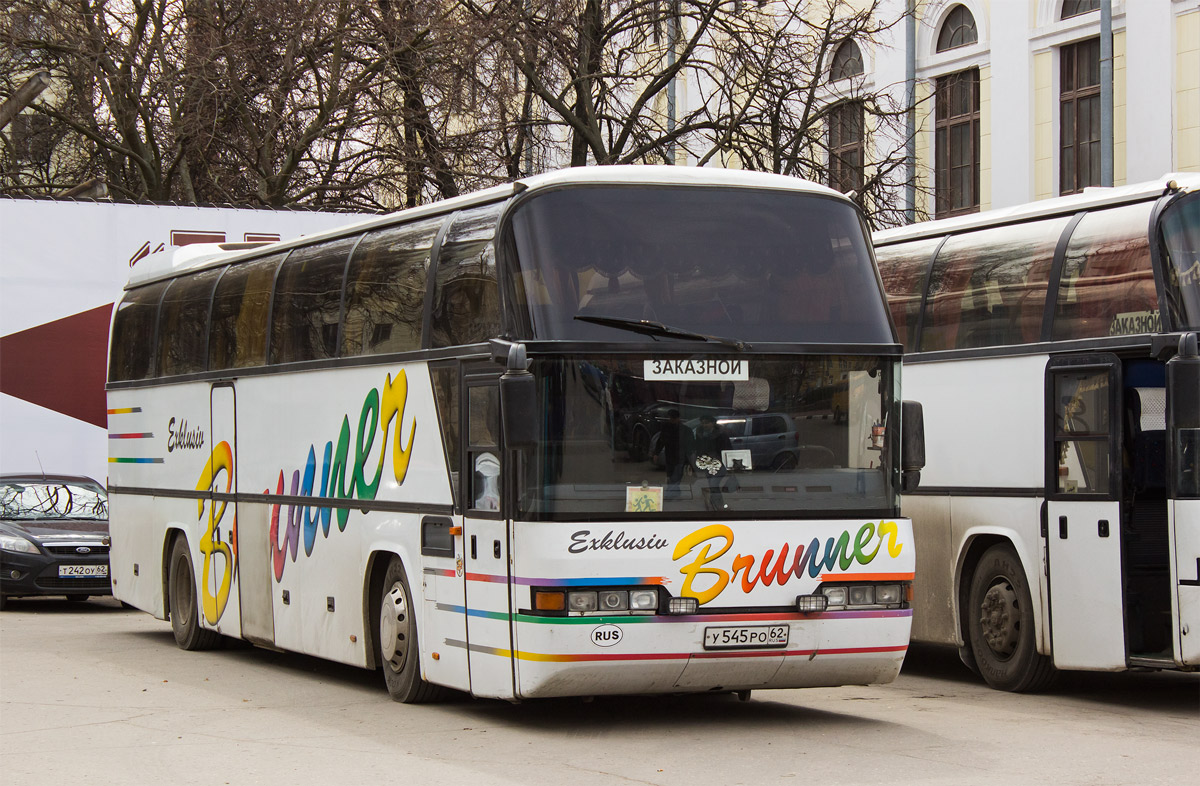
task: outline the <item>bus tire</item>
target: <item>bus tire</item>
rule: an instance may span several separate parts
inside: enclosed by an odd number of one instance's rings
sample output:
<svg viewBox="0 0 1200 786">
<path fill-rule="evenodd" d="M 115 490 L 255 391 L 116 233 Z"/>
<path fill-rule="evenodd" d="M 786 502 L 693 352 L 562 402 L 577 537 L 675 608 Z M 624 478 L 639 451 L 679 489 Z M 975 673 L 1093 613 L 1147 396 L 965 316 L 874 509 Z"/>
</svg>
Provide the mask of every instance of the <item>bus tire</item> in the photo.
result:
<svg viewBox="0 0 1200 786">
<path fill-rule="evenodd" d="M 175 538 L 168 566 L 168 601 L 172 630 L 178 646 L 182 649 L 189 651 L 212 649 L 220 642 L 220 635 L 216 632 L 201 627 L 193 565 L 186 538 L 181 535 Z"/>
<path fill-rule="evenodd" d="M 1057 674 L 1049 657 L 1037 653 L 1032 599 L 1022 564 L 1012 547 L 1005 543 L 987 548 L 976 566 L 971 579 L 966 612 L 968 636 L 978 671 L 988 684 L 995 689 L 1016 692 L 1035 692 L 1048 687 Z"/>
<path fill-rule="evenodd" d="M 409 585 L 401 560 L 393 556 L 386 567 L 378 600 L 379 612 L 377 616 L 376 657 L 382 668 L 387 689 L 393 701 L 406 703 L 422 703 L 432 701 L 440 697 L 442 691 L 421 678 L 417 623 Z"/>
</svg>

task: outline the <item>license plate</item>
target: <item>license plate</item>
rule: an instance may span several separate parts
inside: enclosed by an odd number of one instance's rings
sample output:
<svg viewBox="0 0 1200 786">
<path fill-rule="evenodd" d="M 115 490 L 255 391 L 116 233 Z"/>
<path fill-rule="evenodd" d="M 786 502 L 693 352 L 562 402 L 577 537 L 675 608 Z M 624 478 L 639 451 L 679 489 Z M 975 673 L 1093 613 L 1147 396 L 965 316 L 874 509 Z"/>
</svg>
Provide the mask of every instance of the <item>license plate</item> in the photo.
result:
<svg viewBox="0 0 1200 786">
<path fill-rule="evenodd" d="M 58 571 L 59 577 L 107 577 L 109 567 L 106 563 L 97 565 L 60 565 Z"/>
<path fill-rule="evenodd" d="M 772 626 L 751 626 L 709 627 L 705 628 L 704 645 L 705 650 L 724 649 L 784 648 L 788 643 L 789 625 L 774 625 Z"/>
</svg>

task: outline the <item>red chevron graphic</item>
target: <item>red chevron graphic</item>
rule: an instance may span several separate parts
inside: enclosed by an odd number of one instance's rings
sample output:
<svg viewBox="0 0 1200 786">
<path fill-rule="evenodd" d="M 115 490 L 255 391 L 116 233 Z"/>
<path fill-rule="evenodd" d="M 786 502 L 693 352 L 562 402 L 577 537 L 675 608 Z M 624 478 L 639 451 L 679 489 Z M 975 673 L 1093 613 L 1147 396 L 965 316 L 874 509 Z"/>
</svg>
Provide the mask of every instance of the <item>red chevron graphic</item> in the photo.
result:
<svg viewBox="0 0 1200 786">
<path fill-rule="evenodd" d="M 100 427 L 106 427 L 105 381 L 107 358 L 107 343 L 112 303 L 25 330 L 0 337 L 0 392 L 4 393 Z"/>
</svg>

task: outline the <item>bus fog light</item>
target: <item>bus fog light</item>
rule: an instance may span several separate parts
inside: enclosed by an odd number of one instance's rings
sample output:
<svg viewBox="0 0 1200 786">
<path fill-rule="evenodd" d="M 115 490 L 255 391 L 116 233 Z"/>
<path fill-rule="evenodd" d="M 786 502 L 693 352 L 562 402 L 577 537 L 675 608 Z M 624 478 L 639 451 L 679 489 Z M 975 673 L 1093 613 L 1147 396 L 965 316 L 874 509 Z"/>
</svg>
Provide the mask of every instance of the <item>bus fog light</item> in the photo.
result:
<svg viewBox="0 0 1200 786">
<path fill-rule="evenodd" d="M 561 611 L 565 610 L 565 597 L 563 592 L 547 591 L 539 591 L 535 593 L 534 602 L 535 609 L 541 611 Z"/>
<path fill-rule="evenodd" d="M 629 599 L 627 591 L 619 590 L 607 590 L 599 592 L 598 597 L 599 609 L 603 611 L 616 611 L 627 610 L 629 606 Z"/>
<path fill-rule="evenodd" d="M 573 591 L 568 593 L 568 611 L 577 612 L 593 611 L 597 610 L 598 604 L 597 592 L 593 591 Z"/>
<path fill-rule="evenodd" d="M 692 614 L 697 612 L 699 604 L 697 599 L 693 597 L 674 597 L 669 600 L 668 611 L 669 614 L 678 615 Z"/>
<path fill-rule="evenodd" d="M 635 610 L 656 610 L 658 607 L 658 593 L 654 590 L 631 590 L 629 594 L 629 608 Z"/>
<path fill-rule="evenodd" d="M 826 595 L 820 594 L 814 594 L 810 595 L 801 595 L 796 597 L 796 606 L 798 612 L 805 613 L 812 613 L 825 611 L 829 603 L 829 599 Z"/>
<path fill-rule="evenodd" d="M 858 585 L 849 588 L 849 601 L 850 605 L 873 605 L 875 601 L 874 585 Z"/>
<path fill-rule="evenodd" d="M 897 604 L 901 603 L 902 594 L 900 585 L 878 585 L 875 589 L 875 595 L 876 603 L 881 604 Z"/>
<path fill-rule="evenodd" d="M 845 587 L 827 587 L 822 589 L 822 592 L 828 600 L 828 605 L 833 606 L 845 606 L 847 602 L 847 591 Z"/>
</svg>

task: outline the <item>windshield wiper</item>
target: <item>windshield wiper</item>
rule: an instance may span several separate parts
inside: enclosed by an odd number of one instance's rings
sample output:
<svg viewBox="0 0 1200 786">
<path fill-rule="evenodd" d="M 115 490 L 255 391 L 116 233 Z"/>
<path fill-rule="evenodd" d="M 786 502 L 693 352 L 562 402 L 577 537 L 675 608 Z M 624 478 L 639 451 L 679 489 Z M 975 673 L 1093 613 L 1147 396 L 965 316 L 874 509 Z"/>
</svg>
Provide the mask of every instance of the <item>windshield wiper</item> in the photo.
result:
<svg viewBox="0 0 1200 786">
<path fill-rule="evenodd" d="M 655 337 L 662 336 L 705 341 L 717 343 L 743 351 L 751 349 L 751 345 L 739 340 L 699 333 L 669 326 L 659 322 L 648 320 L 638 320 L 619 317 L 595 315 L 576 315 L 574 319 L 595 324 L 622 329 Z"/>
</svg>

